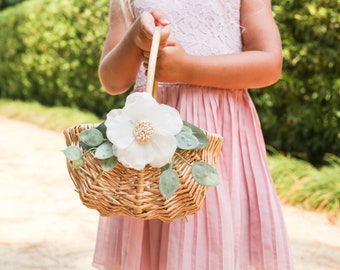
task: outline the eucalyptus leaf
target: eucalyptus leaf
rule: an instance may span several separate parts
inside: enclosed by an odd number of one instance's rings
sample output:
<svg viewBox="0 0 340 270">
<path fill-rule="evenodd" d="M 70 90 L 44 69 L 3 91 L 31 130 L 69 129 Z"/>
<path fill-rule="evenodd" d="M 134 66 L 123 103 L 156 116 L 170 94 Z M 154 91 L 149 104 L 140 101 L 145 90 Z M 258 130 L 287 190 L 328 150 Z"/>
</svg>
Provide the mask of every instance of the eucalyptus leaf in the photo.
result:
<svg viewBox="0 0 340 270">
<path fill-rule="evenodd" d="M 162 171 L 165 171 L 171 169 L 171 164 L 169 163 L 167 164 L 162 167 L 161 168 Z"/>
<path fill-rule="evenodd" d="M 117 157 L 113 156 L 107 159 L 103 159 L 102 162 L 102 168 L 104 172 L 112 170 L 118 163 Z"/>
<path fill-rule="evenodd" d="M 162 167 L 161 168 L 162 171 L 169 170 L 171 170 L 173 168 L 174 160 L 174 156 L 172 156 L 170 163 L 167 164 Z"/>
<path fill-rule="evenodd" d="M 63 151 L 65 155 L 69 160 L 73 161 L 78 160 L 82 158 L 82 152 L 80 148 L 74 145 L 70 145 L 72 146 L 69 146 Z"/>
<path fill-rule="evenodd" d="M 84 162 L 83 158 L 80 159 L 72 161 L 72 164 L 74 168 L 76 168 L 83 167 L 85 163 Z"/>
<path fill-rule="evenodd" d="M 87 129 L 80 132 L 79 136 L 81 141 L 82 141 L 89 146 L 97 146 L 101 144 L 103 142 L 104 138 L 102 134 L 98 129 L 92 128 L 91 129 Z"/>
<path fill-rule="evenodd" d="M 181 131 L 182 132 L 186 132 L 191 134 L 192 133 L 192 129 L 189 127 L 183 124 Z"/>
<path fill-rule="evenodd" d="M 177 147 L 184 150 L 189 150 L 196 149 L 196 146 L 197 148 L 199 144 L 199 140 L 192 134 L 187 132 L 181 132 L 175 136 L 177 141 Z"/>
<path fill-rule="evenodd" d="M 96 149 L 94 157 L 101 160 L 110 158 L 114 156 L 115 155 L 112 142 L 107 141 L 103 143 Z"/>
<path fill-rule="evenodd" d="M 218 173 L 214 167 L 207 163 L 202 161 L 201 161 L 194 163 L 192 166 L 192 174 L 194 179 L 200 184 L 207 186 L 214 186 L 219 185 L 220 181 Z"/>
<path fill-rule="evenodd" d="M 159 186 L 161 194 L 167 199 L 171 197 L 176 191 L 179 185 L 179 178 L 177 174 L 174 170 L 168 169 L 170 170 L 166 170 L 161 173 L 159 181 Z"/>
<path fill-rule="evenodd" d="M 199 144 L 195 149 L 197 150 L 206 147 L 210 142 L 207 137 L 201 129 L 194 125 L 185 121 L 183 121 L 183 125 L 191 129 L 192 130 L 192 134 L 198 139 L 199 143 Z"/>
<path fill-rule="evenodd" d="M 88 145 L 82 141 L 79 141 L 79 145 L 86 150 L 88 150 L 94 147 Z"/>
<path fill-rule="evenodd" d="M 104 122 L 101 123 L 95 128 L 100 131 L 105 139 L 107 138 L 106 134 L 107 128 Z"/>
</svg>

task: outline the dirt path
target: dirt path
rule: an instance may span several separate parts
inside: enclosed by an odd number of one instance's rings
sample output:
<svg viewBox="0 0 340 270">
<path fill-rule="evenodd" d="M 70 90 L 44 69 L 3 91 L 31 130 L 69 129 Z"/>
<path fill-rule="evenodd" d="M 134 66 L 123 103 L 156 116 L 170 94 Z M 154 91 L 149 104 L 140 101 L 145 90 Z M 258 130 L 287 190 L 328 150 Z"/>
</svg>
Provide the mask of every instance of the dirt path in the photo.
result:
<svg viewBox="0 0 340 270">
<path fill-rule="evenodd" d="M 64 148 L 63 134 L 42 129 L 34 125 L 10 119 L 0 116 L 0 224 L 0 270 L 30 270 L 34 269 L 63 270 L 84 270 L 91 269 L 91 263 L 95 240 L 98 214 L 93 210 L 89 210 L 83 206 L 73 190 L 73 185 L 67 174 L 64 155 L 59 151 Z M 297 270 L 340 270 L 340 225 L 331 225 L 324 214 L 306 212 L 293 207 L 283 206 Z"/>
</svg>

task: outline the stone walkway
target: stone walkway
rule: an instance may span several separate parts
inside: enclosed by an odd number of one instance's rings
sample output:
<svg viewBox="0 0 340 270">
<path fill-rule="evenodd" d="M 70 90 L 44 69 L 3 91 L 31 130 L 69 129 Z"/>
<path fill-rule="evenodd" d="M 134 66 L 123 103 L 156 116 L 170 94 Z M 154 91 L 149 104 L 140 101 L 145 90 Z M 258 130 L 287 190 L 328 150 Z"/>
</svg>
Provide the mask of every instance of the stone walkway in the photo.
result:
<svg viewBox="0 0 340 270">
<path fill-rule="evenodd" d="M 82 205 L 74 190 L 66 169 L 65 158 L 61 150 L 65 147 L 62 133 L 45 130 L 31 124 L 17 121 L 0 116 L 0 210 L 0 270 L 90 270 L 95 241 L 98 215 L 96 211 L 88 209 Z M 324 214 L 319 214 L 302 211 L 296 208 L 283 206 L 297 270 L 340 270 L 340 225 L 331 225 Z"/>
</svg>

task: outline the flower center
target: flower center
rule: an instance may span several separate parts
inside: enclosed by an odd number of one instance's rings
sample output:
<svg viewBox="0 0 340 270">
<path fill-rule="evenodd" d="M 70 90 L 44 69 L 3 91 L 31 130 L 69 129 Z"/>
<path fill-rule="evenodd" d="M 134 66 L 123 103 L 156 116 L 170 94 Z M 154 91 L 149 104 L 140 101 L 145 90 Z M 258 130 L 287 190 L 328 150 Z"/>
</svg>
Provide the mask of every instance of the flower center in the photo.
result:
<svg viewBox="0 0 340 270">
<path fill-rule="evenodd" d="M 136 123 L 133 133 L 136 140 L 140 143 L 145 143 L 151 140 L 152 137 L 154 133 L 154 129 L 151 122 L 142 120 Z"/>
</svg>

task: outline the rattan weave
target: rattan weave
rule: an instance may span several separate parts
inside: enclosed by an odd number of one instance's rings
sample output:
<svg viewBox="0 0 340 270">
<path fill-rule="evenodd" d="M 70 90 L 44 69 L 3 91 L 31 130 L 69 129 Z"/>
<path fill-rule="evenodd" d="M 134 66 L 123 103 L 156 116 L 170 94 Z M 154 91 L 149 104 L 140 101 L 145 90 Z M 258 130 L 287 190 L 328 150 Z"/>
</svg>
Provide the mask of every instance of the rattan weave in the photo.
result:
<svg viewBox="0 0 340 270">
<path fill-rule="evenodd" d="M 142 171 L 126 168 L 120 162 L 113 170 L 103 173 L 101 167 L 101 161 L 93 157 L 93 154 L 89 154 L 84 157 L 85 162 L 85 166 L 77 169 L 73 168 L 71 161 L 67 160 L 67 165 L 69 173 L 83 204 L 89 208 L 98 210 L 101 215 L 106 216 L 127 216 L 143 220 L 152 219 L 159 219 L 166 222 L 171 222 L 179 218 L 194 214 L 200 209 L 209 187 L 198 184 L 193 178 L 191 174 L 191 167 L 181 159 L 175 156 L 175 160 L 173 169 L 179 174 L 181 184 L 175 194 L 167 200 L 160 194 L 158 180 L 162 169 L 154 168 L 148 165 Z M 221 136 L 205 132 L 210 142 L 208 146 L 199 150 L 180 150 L 180 154 L 188 161 L 191 162 L 203 160 L 216 167 L 217 157 L 221 149 L 223 141 Z M 79 146 L 79 141 L 78 134 L 85 129 L 95 127 L 93 124 L 75 126 L 64 131 L 65 139 L 67 145 L 75 145 Z"/>
</svg>

